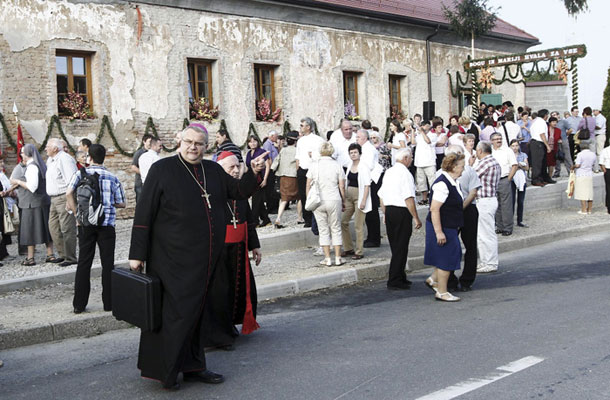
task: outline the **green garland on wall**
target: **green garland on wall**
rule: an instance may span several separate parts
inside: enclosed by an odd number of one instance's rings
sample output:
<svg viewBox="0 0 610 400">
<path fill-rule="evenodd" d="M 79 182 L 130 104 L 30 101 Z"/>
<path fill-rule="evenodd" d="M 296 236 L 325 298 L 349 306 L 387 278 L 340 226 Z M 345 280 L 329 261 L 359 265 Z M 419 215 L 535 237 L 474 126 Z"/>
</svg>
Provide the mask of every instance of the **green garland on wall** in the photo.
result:
<svg viewBox="0 0 610 400">
<path fill-rule="evenodd" d="M 116 150 L 122 155 L 128 157 L 133 157 L 135 152 L 126 151 L 120 145 L 114 132 L 108 116 L 104 115 L 101 119 L 101 123 L 100 128 L 96 137 L 94 143 L 100 143 L 105 133 L 109 134 Z M 40 153 L 44 150 L 49 139 L 51 138 L 54 128 L 57 127 L 59 135 L 66 143 L 70 151 L 74 154 L 76 150 L 69 142 L 63 130 L 61 120 L 58 115 L 53 115 L 50 120 L 46 135 L 39 149 Z M 17 145 L 11 134 L 9 132 L 5 120 L 4 115 L 0 112 L 0 124 L 3 134 L 12 148 L 16 149 Z M 154 137 L 159 138 L 157 129 L 151 116 L 147 121 L 144 133 L 151 133 Z M 249 123 L 248 136 L 252 133 L 260 140 L 262 141 L 253 123 Z M 178 145 L 170 148 L 163 145 L 163 150 L 170 153 L 178 150 Z M 290 124 L 286 120 L 283 125 L 283 133 L 285 134 L 290 131 Z M 220 129 L 225 129 L 228 133 L 226 122 L 223 118 L 220 122 Z M 217 148 L 215 141 L 213 146 L 207 149 L 206 153 L 213 153 Z M 190 122 L 186 117 L 183 121 L 183 129 L 190 125 Z M 246 137 L 245 143 L 239 147 L 243 150 L 246 149 L 248 141 Z"/>
<path fill-rule="evenodd" d="M 3 133 L 7 140 L 9 144 L 12 148 L 16 149 L 17 146 L 11 135 L 9 134 L 4 117 L 2 113 L 0 113 L 0 123 Z"/>
</svg>

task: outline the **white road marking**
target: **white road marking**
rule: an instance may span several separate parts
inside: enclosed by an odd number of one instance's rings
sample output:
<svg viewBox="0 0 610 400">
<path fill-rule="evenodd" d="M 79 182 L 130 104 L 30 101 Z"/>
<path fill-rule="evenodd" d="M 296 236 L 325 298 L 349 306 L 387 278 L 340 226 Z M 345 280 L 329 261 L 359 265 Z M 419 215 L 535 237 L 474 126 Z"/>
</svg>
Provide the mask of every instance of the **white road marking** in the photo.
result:
<svg viewBox="0 0 610 400">
<path fill-rule="evenodd" d="M 543 361 L 543 358 L 532 356 L 528 356 L 497 368 L 498 372 L 492 373 L 481 379 L 471 379 L 448 387 L 416 399 L 417 400 L 448 400 L 453 399 L 464 394 L 475 390 L 518 372 L 519 372 Z"/>
</svg>

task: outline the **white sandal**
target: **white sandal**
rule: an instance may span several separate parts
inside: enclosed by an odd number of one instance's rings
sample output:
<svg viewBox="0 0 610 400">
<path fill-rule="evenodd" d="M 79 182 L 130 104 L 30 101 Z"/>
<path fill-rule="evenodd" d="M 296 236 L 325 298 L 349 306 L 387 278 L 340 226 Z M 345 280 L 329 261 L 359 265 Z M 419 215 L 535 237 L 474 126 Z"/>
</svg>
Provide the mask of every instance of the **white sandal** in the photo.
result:
<svg viewBox="0 0 610 400">
<path fill-rule="evenodd" d="M 326 258 L 324 259 L 318 263 L 321 265 L 330 266 L 332 266 L 331 258 Z"/>
<path fill-rule="evenodd" d="M 344 264 L 345 262 L 341 257 L 337 257 L 336 259 L 335 257 L 335 264 L 333 265 L 337 266 L 340 266 Z"/>
<path fill-rule="evenodd" d="M 432 290 L 437 293 L 438 292 L 438 288 L 437 290 L 438 283 L 433 280 L 432 277 L 428 277 L 424 282 L 426 286 Z"/>
<path fill-rule="evenodd" d="M 448 292 L 441 293 L 437 292 L 435 295 L 435 299 L 438 301 L 451 302 L 455 302 L 460 301 L 460 297 L 455 296 Z"/>
</svg>

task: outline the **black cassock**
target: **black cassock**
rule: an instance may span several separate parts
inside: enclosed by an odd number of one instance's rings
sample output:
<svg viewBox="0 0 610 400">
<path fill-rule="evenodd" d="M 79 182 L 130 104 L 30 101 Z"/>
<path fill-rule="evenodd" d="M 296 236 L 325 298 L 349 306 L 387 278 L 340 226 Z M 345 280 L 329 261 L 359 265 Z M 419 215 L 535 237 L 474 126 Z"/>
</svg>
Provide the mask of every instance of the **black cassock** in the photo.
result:
<svg viewBox="0 0 610 400">
<path fill-rule="evenodd" d="M 162 283 L 162 325 L 158 332 L 141 332 L 138 365 L 142 376 L 159 380 L 168 384 L 174 384 L 179 372 L 199 371 L 206 369 L 202 318 L 209 280 L 223 252 L 226 226 L 225 210 L 228 199 L 247 199 L 258 187 L 257 177 L 249 169 L 240 181 L 232 178 L 216 163 L 205 160 L 194 166 L 184 161 L 184 164 L 179 155 L 162 159 L 153 164 L 148 174 L 136 209 L 132 234 L 129 259 L 146 260 L 146 273 L 159 277 Z M 203 192 L 196 182 L 195 177 L 210 195 L 211 208 L 207 207 Z"/>
<path fill-rule="evenodd" d="M 210 281 L 208 295 L 209 299 L 205 306 L 204 317 L 205 347 L 212 347 L 232 345 L 239 334 L 233 325 L 243 324 L 246 311 L 246 292 L 248 291 L 253 314 L 255 318 L 257 304 L 256 285 L 251 265 L 246 265 L 249 250 L 260 248 L 260 243 L 256 231 L 251 209 L 247 200 L 230 200 L 225 207 L 227 239 L 232 236 L 231 233 L 240 231 L 247 226 L 247 242 L 229 243 L 231 240 L 226 240 L 223 253 Z M 248 268 L 249 286 L 247 291 L 246 278 L 246 268 Z M 236 225 L 232 224 L 233 216 L 232 210 L 235 214 Z"/>
</svg>

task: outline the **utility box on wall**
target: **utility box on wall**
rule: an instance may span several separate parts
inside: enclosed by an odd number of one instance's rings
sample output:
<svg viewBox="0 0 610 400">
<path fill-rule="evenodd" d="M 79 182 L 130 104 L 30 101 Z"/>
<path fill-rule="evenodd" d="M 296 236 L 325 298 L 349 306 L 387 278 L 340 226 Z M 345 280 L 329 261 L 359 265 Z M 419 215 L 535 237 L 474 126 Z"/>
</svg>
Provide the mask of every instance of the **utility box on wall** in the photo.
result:
<svg viewBox="0 0 610 400">
<path fill-rule="evenodd" d="M 502 104 L 502 94 L 483 94 L 481 95 L 480 96 L 480 102 L 482 102 L 488 105 L 494 105 L 494 106 Z"/>
</svg>

